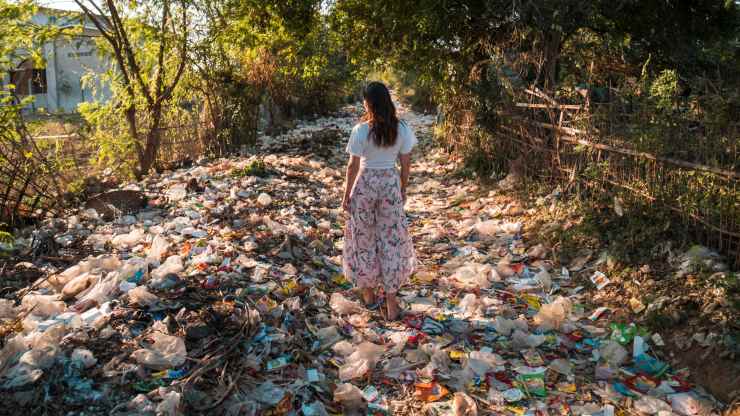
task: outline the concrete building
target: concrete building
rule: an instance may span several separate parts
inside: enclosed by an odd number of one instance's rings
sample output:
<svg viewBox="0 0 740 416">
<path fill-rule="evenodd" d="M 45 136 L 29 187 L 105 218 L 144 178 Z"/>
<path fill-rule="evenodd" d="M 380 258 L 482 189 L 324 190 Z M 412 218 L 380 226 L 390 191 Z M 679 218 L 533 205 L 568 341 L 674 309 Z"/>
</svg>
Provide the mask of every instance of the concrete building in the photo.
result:
<svg viewBox="0 0 740 416">
<path fill-rule="evenodd" d="M 96 47 L 96 41 L 100 35 L 93 23 L 86 19 L 81 32 L 71 36 L 61 35 L 44 45 L 42 51 L 44 59 L 43 67 L 35 67 L 32 59 L 19 60 L 14 71 L 2 75 L 3 84 L 11 83 L 16 86 L 16 94 L 20 96 L 34 95 L 34 100 L 28 110 L 35 111 L 42 108 L 51 113 L 71 113 L 76 112 L 78 104 L 85 102 L 109 100 L 111 94 L 108 86 L 103 84 L 95 74 L 101 74 L 110 68 L 110 62 L 99 54 Z M 40 8 L 32 20 L 36 24 L 72 28 L 80 25 L 83 14 L 46 8 Z M 93 86 L 82 82 L 84 74 L 92 74 Z"/>
</svg>

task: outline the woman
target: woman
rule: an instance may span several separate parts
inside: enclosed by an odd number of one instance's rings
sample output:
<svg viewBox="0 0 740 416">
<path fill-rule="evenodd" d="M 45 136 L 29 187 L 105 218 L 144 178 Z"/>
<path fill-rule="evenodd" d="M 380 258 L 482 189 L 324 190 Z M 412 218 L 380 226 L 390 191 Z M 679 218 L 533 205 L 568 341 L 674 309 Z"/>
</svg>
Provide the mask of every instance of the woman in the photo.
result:
<svg viewBox="0 0 740 416">
<path fill-rule="evenodd" d="M 353 128 L 346 150 L 350 155 L 346 173 L 346 183 L 342 208 L 349 214 L 346 226 L 343 259 L 344 273 L 361 291 L 363 301 L 368 305 L 375 304 L 377 291 L 382 288 L 385 294 L 388 319 L 395 320 L 401 312 L 396 293 L 414 271 L 415 259 L 413 244 L 408 232 L 404 211 L 410 164 L 410 153 L 416 142 L 416 138 L 407 124 L 396 117 L 396 110 L 386 86 L 379 82 L 370 82 L 363 91 L 365 114 L 362 121 Z M 396 159 L 400 159 L 400 176 L 396 166 Z"/>
</svg>

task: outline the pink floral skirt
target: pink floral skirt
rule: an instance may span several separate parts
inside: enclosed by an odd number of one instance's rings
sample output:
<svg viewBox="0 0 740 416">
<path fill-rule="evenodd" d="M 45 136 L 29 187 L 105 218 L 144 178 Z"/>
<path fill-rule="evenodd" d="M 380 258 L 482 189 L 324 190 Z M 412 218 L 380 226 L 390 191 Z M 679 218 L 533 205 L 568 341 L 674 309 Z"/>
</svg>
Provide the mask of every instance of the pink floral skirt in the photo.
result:
<svg viewBox="0 0 740 416">
<path fill-rule="evenodd" d="M 351 194 L 349 206 L 349 217 L 346 224 L 343 257 L 343 265 L 345 276 L 360 288 L 377 288 L 382 285 L 386 293 L 396 293 L 401 286 L 407 282 L 415 267 L 416 260 L 412 241 L 408 231 L 400 185 L 400 175 L 394 167 L 389 169 L 363 169 L 359 173 Z"/>
</svg>

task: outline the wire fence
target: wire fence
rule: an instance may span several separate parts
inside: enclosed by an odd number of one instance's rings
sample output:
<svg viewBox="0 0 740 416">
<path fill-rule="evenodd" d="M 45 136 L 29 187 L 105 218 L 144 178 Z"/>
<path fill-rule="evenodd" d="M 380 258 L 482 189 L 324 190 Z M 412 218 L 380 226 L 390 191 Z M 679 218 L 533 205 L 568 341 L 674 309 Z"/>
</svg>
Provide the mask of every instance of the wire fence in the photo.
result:
<svg viewBox="0 0 740 416">
<path fill-rule="evenodd" d="M 86 178 L 103 176 L 116 170 L 117 166 L 106 166 L 97 160 L 100 150 L 100 143 L 81 131 L 73 134 L 31 136 L 23 126 L 22 120 L 18 114 L 17 130 L 5 132 L 0 141 L 0 222 L 12 227 L 35 221 L 55 212 L 67 203 L 71 202 L 70 184 L 83 182 Z M 183 161 L 194 161 L 206 154 L 207 142 L 214 136 L 209 123 L 201 121 L 197 112 L 188 112 L 167 121 L 171 124 L 160 127 L 160 145 L 155 166 L 161 169 L 173 168 Z M 131 158 L 134 154 L 123 157 Z"/>
<path fill-rule="evenodd" d="M 495 128 L 501 134 L 496 134 L 496 150 L 511 159 L 525 153 L 528 166 L 532 167 L 535 174 L 548 176 L 567 187 L 582 186 L 588 187 L 593 198 L 601 198 L 605 195 L 620 195 L 667 209 L 680 217 L 702 242 L 729 255 L 736 264 L 740 264 L 740 151 L 740 126 L 736 123 L 715 124 L 693 120 L 677 112 L 656 116 L 654 109 L 643 109 L 623 101 L 593 105 L 561 104 L 540 91 L 525 90 L 519 101 L 499 112 Z"/>
</svg>

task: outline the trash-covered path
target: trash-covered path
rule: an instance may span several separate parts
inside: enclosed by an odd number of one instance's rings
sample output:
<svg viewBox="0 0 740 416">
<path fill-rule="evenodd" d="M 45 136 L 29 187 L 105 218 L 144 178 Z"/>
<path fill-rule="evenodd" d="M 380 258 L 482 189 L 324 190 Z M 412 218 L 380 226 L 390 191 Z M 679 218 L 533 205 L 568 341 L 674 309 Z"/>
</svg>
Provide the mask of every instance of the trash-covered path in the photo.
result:
<svg viewBox="0 0 740 416">
<path fill-rule="evenodd" d="M 92 256 L 66 270 L 47 266 L 46 275 L 27 289 L 20 305 L 0 299 L 0 315 L 6 340 L 0 356 L 0 381 L 5 404 L 0 414 L 17 414 L 22 407 L 30 414 L 222 414 L 233 415 L 422 414 L 455 415 L 497 414 L 515 415 L 718 414 L 722 406 L 690 383 L 685 370 L 671 368 L 653 350 L 664 343 L 659 335 L 611 321 L 606 308 L 592 309 L 588 292 L 611 282 L 583 261 L 561 266 L 547 256 L 549 250 L 521 239 L 523 207 L 502 197 L 503 190 L 483 190 L 472 181 L 455 176 L 453 163 L 429 141 L 434 117 L 404 112 L 422 144 L 415 152 L 407 210 L 420 264 L 412 284 L 400 292 L 406 313 L 401 322 L 386 322 L 377 311 L 364 308 L 341 273 L 342 214 L 339 210 L 345 162 L 344 145 L 361 106 L 354 106 L 336 117 L 307 122 L 279 137 L 261 137 L 258 155 L 213 161 L 149 178 L 129 188 L 149 197 L 147 208 L 132 213 L 86 209 L 51 223 L 58 244 L 88 251 Z"/>
</svg>

